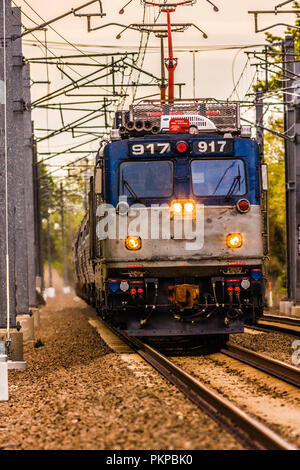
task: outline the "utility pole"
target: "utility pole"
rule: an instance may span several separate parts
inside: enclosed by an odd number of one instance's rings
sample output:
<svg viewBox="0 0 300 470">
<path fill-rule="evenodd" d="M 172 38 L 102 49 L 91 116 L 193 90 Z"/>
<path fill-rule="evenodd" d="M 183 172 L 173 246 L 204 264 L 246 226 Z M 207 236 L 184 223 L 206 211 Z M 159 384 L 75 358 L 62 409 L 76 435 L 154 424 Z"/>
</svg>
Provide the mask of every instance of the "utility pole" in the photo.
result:
<svg viewBox="0 0 300 470">
<path fill-rule="evenodd" d="M 23 65 L 22 46 L 21 39 L 16 39 L 12 44 L 12 75 L 8 78 L 12 82 L 13 94 L 13 122 L 10 123 L 14 130 L 14 143 L 13 145 L 16 157 L 13 160 L 15 178 L 13 187 L 9 190 L 14 192 L 15 206 L 15 228 L 14 232 L 15 252 L 16 299 L 17 314 L 29 314 L 28 264 L 27 233 L 27 224 L 26 219 L 28 215 L 26 208 L 26 197 L 25 184 L 28 177 L 28 168 L 26 160 L 26 149 L 24 139 L 24 130 L 25 119 L 23 73 Z M 10 30 L 10 36 L 13 37 L 21 33 L 21 10 L 18 8 L 12 8 L 12 14 Z"/>
<path fill-rule="evenodd" d="M 31 116 L 30 109 L 30 65 L 23 65 L 23 84 L 25 108 L 24 113 L 24 143 L 25 147 L 24 156 L 25 169 L 24 173 L 25 191 L 25 204 L 27 244 L 28 262 L 28 287 L 29 307 L 37 307 L 36 284 L 37 271 L 36 266 L 36 234 L 35 230 L 36 224 L 36 220 L 34 210 L 34 200 L 35 196 L 34 191 L 34 175 L 33 152 L 33 137 Z"/>
<path fill-rule="evenodd" d="M 286 36 L 282 44 L 283 54 L 283 67 L 285 80 L 284 85 L 285 90 L 283 94 L 284 98 L 284 126 L 285 134 L 288 139 L 285 139 L 285 170 L 286 192 L 286 227 L 287 249 L 287 300 L 294 304 L 296 300 L 297 270 L 297 239 L 296 212 L 296 157 L 294 137 L 295 135 L 295 109 L 293 101 L 294 100 L 292 92 L 294 83 L 295 63 L 294 36 Z"/>
<path fill-rule="evenodd" d="M 69 285 L 68 274 L 67 257 L 66 253 L 65 232 L 65 218 L 64 209 L 65 211 L 64 204 L 64 194 L 63 185 L 61 182 L 60 187 L 60 199 L 61 221 L 61 231 L 62 243 L 63 265 L 63 270 L 64 286 L 63 290 L 65 294 L 70 293 L 70 289 Z"/>
<path fill-rule="evenodd" d="M 257 91 L 256 94 L 255 104 L 256 114 L 256 124 L 257 140 L 259 147 L 259 152 L 261 161 L 263 161 L 264 155 L 264 141 L 263 120 L 263 98 L 264 94 L 263 91 Z"/>
<path fill-rule="evenodd" d="M 54 297 L 55 295 L 55 290 L 53 286 L 52 266 L 51 255 L 51 245 L 50 230 L 50 226 L 49 205 L 49 185 L 48 178 L 45 179 L 46 205 L 46 209 L 47 231 L 47 255 L 48 261 L 49 283 L 49 287 L 47 290 L 47 296 L 50 297 Z"/>
<path fill-rule="evenodd" d="M 193 97 L 195 100 L 196 96 L 196 51 L 194 50 L 192 51 L 193 59 Z"/>
<path fill-rule="evenodd" d="M 264 104 L 263 100 L 264 96 L 264 91 L 257 91 L 255 100 L 256 118 L 256 123 L 257 141 L 259 148 L 259 153 L 260 163 L 264 163 L 264 124 L 263 117 L 264 115 L 263 110 Z M 269 204 L 268 197 L 268 191 L 263 189 L 261 199 L 261 210 L 263 222 L 262 230 L 263 244 L 263 252 L 265 256 L 269 254 L 269 227 L 268 208 Z"/>
<path fill-rule="evenodd" d="M 28 100 L 28 75 L 23 62 L 21 39 L 17 39 L 21 32 L 21 12 L 19 8 L 12 8 L 10 0 L 1 0 L 0 5 L 0 150 L 0 306 L 0 340 L 5 339 L 9 358 L 22 362 L 23 358 L 16 345 L 17 337 L 23 333 L 17 331 L 17 314 L 25 314 L 25 317 L 30 313 L 29 308 L 30 303 L 35 304 L 35 277 L 29 266 L 28 243 L 27 229 L 29 225 L 30 210 L 27 197 L 33 197 L 32 164 L 32 154 L 30 166 L 30 138 L 31 134 L 30 125 L 30 108 L 26 108 L 25 104 Z M 29 255 L 34 257 L 34 248 Z M 22 317 L 23 324 L 29 321 Z M 35 220 L 30 220 L 32 228 Z M 29 279 L 29 270 L 31 274 Z"/>
<path fill-rule="evenodd" d="M 72 225 L 72 216 L 71 218 L 72 212 L 72 210 L 69 206 L 68 211 L 68 230 L 69 246 L 69 250 L 71 255 L 72 253 L 72 244 L 73 240 Z"/>
<path fill-rule="evenodd" d="M 2 229 L 0 232 L 0 264 L 1 268 L 0 275 L 0 329 L 6 329 L 6 341 L 10 341 L 10 329 L 16 326 L 16 310 L 15 301 L 16 295 L 14 261 L 14 246 L 12 242 L 13 238 L 12 230 L 14 226 L 14 204 L 11 199 L 12 194 L 9 190 L 10 186 L 14 179 L 13 166 L 9 152 L 10 137 L 9 133 L 10 121 L 12 117 L 11 106 L 12 108 L 12 96 L 8 78 L 11 72 L 12 66 L 12 55 L 11 44 L 9 39 L 10 35 L 9 24 L 11 11 L 9 4 L 1 2 L 0 9 L 0 35 L 2 44 L 0 50 L 0 117 L 0 225 Z"/>
<path fill-rule="evenodd" d="M 88 197 L 89 185 L 89 181 L 90 173 L 88 169 L 89 168 L 89 164 L 88 159 L 85 159 L 85 163 L 86 169 L 83 175 L 84 175 L 84 199 L 83 204 L 84 202 L 84 209 L 86 213 L 88 210 Z"/>
<path fill-rule="evenodd" d="M 296 252 L 296 287 L 296 292 L 295 299 L 296 307 L 292 308 L 292 314 L 299 316 L 300 306 L 300 101 L 299 97 L 300 91 L 300 79 L 296 78 L 294 91 L 295 95 L 294 97 L 295 113 L 295 164 L 296 188 L 295 192 L 296 216 L 296 245 L 297 243 Z M 296 60 L 295 65 L 295 72 L 299 78 L 300 75 L 300 62 Z"/>
<path fill-rule="evenodd" d="M 34 182 L 33 180 L 34 188 L 34 215 L 35 237 L 35 261 L 37 277 L 36 285 L 42 295 L 45 289 L 44 272 L 43 240 L 42 215 L 41 193 L 41 189 L 40 185 L 41 181 L 41 174 L 40 165 L 37 160 L 37 150 L 36 143 L 33 138 L 33 170 Z M 34 127 L 32 123 L 32 132 L 33 134 Z"/>
<path fill-rule="evenodd" d="M 161 86 L 160 84 L 161 92 L 161 102 L 164 103 L 166 102 L 166 83 L 165 64 L 164 44 L 164 39 L 166 35 L 162 33 L 156 35 L 159 39 L 160 37 L 161 58 Z"/>
<path fill-rule="evenodd" d="M 83 200 L 84 206 L 84 211 L 87 212 L 88 205 L 87 196 L 87 164 L 86 167 L 86 171 L 84 173 L 84 202 Z"/>
</svg>

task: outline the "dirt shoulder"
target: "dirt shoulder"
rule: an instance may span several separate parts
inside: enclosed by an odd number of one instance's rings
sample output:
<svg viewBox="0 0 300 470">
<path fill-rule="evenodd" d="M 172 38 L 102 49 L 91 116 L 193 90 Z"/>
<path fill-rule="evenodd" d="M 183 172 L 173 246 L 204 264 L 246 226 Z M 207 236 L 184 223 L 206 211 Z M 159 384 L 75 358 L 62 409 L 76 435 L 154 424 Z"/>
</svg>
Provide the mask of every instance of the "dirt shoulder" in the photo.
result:
<svg viewBox="0 0 300 470">
<path fill-rule="evenodd" d="M 215 423 L 192 404 L 178 391 L 136 355 L 118 354 L 111 351 L 88 321 L 96 313 L 73 295 L 64 296 L 60 294 L 41 310 L 41 324 L 39 335 L 45 345 L 36 350 L 31 342 L 25 345 L 25 353 L 28 369 L 23 372 L 9 371 L 10 402 L 0 404 L 0 449 L 110 449 L 126 449 L 130 450 L 147 449 L 189 450 L 194 449 L 240 449 L 240 445 Z"/>
</svg>

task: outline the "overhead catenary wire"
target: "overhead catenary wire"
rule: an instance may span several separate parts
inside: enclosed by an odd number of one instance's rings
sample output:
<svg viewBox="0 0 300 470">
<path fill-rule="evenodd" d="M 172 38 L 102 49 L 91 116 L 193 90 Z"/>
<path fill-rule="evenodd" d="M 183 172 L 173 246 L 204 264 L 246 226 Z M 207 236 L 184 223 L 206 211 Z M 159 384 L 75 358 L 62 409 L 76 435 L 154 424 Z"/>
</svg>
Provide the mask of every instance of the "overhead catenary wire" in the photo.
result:
<svg viewBox="0 0 300 470">
<path fill-rule="evenodd" d="M 85 58 L 91 59 L 85 51 L 81 50 L 87 46 L 94 48 L 97 48 L 97 45 L 88 45 L 74 44 L 69 41 L 63 36 L 54 28 L 52 27 L 53 31 L 57 34 L 63 39 L 64 43 L 52 42 L 48 41 L 48 46 L 53 46 L 59 48 L 61 47 L 67 50 L 74 49 L 82 53 Z M 156 49 L 149 45 L 149 34 L 145 43 L 141 42 L 141 47 L 139 51 L 138 58 L 138 62 L 143 66 L 145 55 L 146 50 L 151 51 L 159 50 L 159 46 Z M 125 82 L 129 83 L 129 79 L 125 81 L 125 78 L 131 78 L 133 73 L 133 69 L 131 68 L 129 77 L 126 77 L 125 71 L 122 72 L 121 79 L 121 84 L 126 90 L 126 84 Z M 35 11 L 26 0 L 24 2 L 31 10 L 35 12 L 39 18 L 43 20 L 43 19 L 39 13 Z M 221 46 L 222 49 L 236 49 L 236 46 Z M 120 97 L 119 105 L 125 102 L 127 96 L 123 96 L 125 97 Z M 136 98 L 137 87 L 133 87 L 133 97 Z M 33 45 L 31 44 L 35 43 L 31 40 L 25 40 L 24 43 Z M 214 45 L 211 49 L 206 47 L 206 50 L 219 50 Z M 243 45 L 242 48 L 253 47 L 253 45 Z M 122 45 L 118 47 L 121 51 L 124 46 Z M 58 60 L 53 53 L 53 60 Z M 201 47 L 197 46 L 197 51 L 201 50 Z M 142 71 L 138 71 L 138 75 L 139 77 Z M 191 50 L 191 46 L 187 49 Z M 116 103 L 116 109 L 118 106 Z M 64 129 L 69 132 L 69 130 Z M 49 110 L 51 109 L 49 106 Z M 145 15 L 144 18 L 145 21 Z"/>
</svg>

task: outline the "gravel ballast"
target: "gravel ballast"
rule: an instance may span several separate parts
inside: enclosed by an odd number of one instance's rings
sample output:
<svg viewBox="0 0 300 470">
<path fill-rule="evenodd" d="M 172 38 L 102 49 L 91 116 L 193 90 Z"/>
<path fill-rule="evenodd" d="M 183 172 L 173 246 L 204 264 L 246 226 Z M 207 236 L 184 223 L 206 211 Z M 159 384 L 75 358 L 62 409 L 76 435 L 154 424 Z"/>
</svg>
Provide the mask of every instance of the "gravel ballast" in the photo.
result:
<svg viewBox="0 0 300 470">
<path fill-rule="evenodd" d="M 174 362 L 187 371 L 215 390 L 221 395 L 228 399 L 248 414 L 258 419 L 297 447 L 300 448 L 300 394 L 299 389 L 239 361 L 226 356 L 221 353 L 217 353 L 206 356 L 173 358 Z"/>
<path fill-rule="evenodd" d="M 111 351 L 88 321 L 96 313 L 73 295 L 59 296 L 52 300 L 41 310 L 41 325 L 39 336 L 44 345 L 35 350 L 33 342 L 25 344 L 25 359 L 29 367 L 25 372 L 9 371 L 10 402 L 0 404 L 0 449 L 32 450 L 37 449 L 69 449 L 128 450 L 151 449 L 185 450 L 202 449 L 241 449 L 240 444 L 203 413 L 139 357 L 134 354 L 117 354 Z"/>
<path fill-rule="evenodd" d="M 297 366 L 296 362 L 298 358 L 300 359 L 300 354 L 296 357 L 295 351 L 300 348 L 299 343 L 300 338 L 296 338 L 283 333 L 273 332 L 261 332 L 247 328 L 244 334 L 230 335 L 230 341 L 234 342 L 239 345 L 269 356 L 275 359 Z"/>
</svg>

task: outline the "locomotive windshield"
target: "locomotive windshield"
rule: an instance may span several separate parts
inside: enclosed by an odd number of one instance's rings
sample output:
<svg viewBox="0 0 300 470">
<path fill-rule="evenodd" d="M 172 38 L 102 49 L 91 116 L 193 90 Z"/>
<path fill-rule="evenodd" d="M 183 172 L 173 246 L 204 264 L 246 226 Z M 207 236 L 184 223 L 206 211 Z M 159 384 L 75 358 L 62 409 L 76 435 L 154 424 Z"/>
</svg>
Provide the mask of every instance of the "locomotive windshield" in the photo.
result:
<svg viewBox="0 0 300 470">
<path fill-rule="evenodd" d="M 192 175 L 193 193 L 197 196 L 222 196 L 226 197 L 235 195 L 238 196 L 243 196 L 246 192 L 246 179 L 245 166 L 243 161 L 239 159 L 231 159 L 205 160 L 201 159 L 192 161 L 191 166 Z"/>
<path fill-rule="evenodd" d="M 172 196 L 173 192 L 173 163 L 170 161 L 139 161 L 137 162 L 126 162 L 121 164 L 120 171 L 119 191 L 120 195 L 135 199 L 141 198 L 166 197 Z"/>
</svg>

